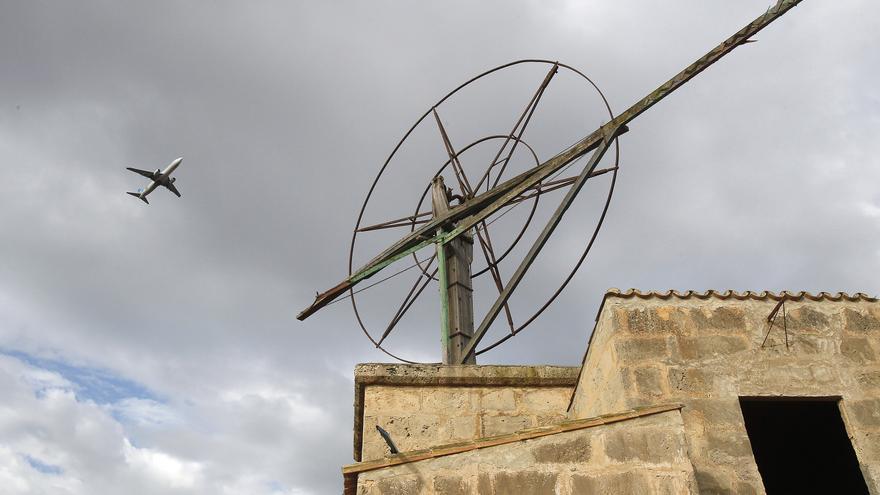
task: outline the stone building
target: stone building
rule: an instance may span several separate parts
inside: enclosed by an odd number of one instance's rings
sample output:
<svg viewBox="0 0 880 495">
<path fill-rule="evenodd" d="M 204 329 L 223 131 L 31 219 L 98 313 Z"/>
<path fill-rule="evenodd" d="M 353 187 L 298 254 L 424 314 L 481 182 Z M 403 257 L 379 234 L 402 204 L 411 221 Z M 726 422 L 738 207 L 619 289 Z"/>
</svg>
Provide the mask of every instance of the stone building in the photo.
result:
<svg viewBox="0 0 880 495">
<path fill-rule="evenodd" d="M 609 290 L 603 298 L 581 367 L 503 366 L 359 365 L 356 370 L 354 457 L 357 462 L 343 468 L 346 494 L 581 494 L 654 493 L 671 494 L 880 493 L 880 303 L 866 295 L 749 292 L 665 293 Z M 385 429 L 401 452 L 393 456 L 375 426 Z"/>
</svg>

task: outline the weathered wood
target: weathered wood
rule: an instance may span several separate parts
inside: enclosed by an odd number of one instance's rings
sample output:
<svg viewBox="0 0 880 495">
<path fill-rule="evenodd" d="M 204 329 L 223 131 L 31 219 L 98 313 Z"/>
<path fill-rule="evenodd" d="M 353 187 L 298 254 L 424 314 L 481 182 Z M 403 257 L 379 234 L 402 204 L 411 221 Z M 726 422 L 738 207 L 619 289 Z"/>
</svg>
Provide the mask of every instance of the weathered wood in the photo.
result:
<svg viewBox="0 0 880 495">
<path fill-rule="evenodd" d="M 394 261 L 437 241 L 445 242 L 467 231 L 527 189 L 534 186 L 550 175 L 596 147 L 607 137 L 610 129 L 621 129 L 625 132 L 626 124 L 657 103 L 741 44 L 742 44 L 803 0 L 779 0 L 776 4 L 746 26 L 633 105 L 609 123 L 601 127 L 568 149 L 535 168 L 518 175 L 452 209 L 414 231 L 382 252 L 333 289 L 317 296 L 312 305 L 301 312 L 296 318 L 303 320 L 361 281 L 373 275 Z M 458 224 L 452 232 L 438 234 L 438 228 Z"/>
<path fill-rule="evenodd" d="M 465 364 L 476 364 L 475 356 L 465 360 L 462 352 L 473 334 L 473 307 L 471 279 L 471 265 L 473 257 L 473 237 L 467 232 L 448 243 L 437 243 L 441 302 L 441 333 L 442 359 L 444 364 L 453 364 L 461 362 Z M 446 213 L 449 208 L 449 201 L 445 184 L 442 176 L 433 180 L 431 192 L 433 212 L 438 216 Z"/>
<path fill-rule="evenodd" d="M 473 335 L 474 331 L 473 304 L 473 289 L 471 283 L 471 268 L 473 256 L 473 238 L 468 232 L 443 246 L 447 250 L 448 284 L 449 339 L 446 358 L 444 362 L 448 364 L 476 364 L 475 356 L 465 357 L 463 352 Z"/>
<path fill-rule="evenodd" d="M 467 346 L 463 351 L 462 360 L 466 359 L 475 354 L 476 347 L 491 325 L 541 250 L 584 185 L 610 145 L 617 131 L 613 129 L 608 137 L 594 152 L 592 156 L 559 205 L 530 249 L 505 286 L 503 290 L 485 316 Z"/>
</svg>

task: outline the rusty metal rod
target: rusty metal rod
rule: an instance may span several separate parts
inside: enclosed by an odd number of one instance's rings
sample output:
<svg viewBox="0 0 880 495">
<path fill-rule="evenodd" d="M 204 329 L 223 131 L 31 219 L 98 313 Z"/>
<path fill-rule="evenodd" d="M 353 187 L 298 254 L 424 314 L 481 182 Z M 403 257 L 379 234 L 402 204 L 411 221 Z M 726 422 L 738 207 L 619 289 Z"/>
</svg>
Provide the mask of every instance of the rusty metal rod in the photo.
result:
<svg viewBox="0 0 880 495">
<path fill-rule="evenodd" d="M 616 129 L 598 146 L 581 173 L 573 184 L 560 204 L 520 264 L 515 271 L 473 335 L 461 355 L 462 363 L 469 358 L 497 316 L 501 308 L 507 301 L 558 225 L 562 218 L 601 159 L 616 136 Z"/>
<path fill-rule="evenodd" d="M 801 2 L 803 0 L 780 0 L 777 4 L 643 98 L 610 122 L 602 126 L 570 148 L 548 160 L 542 165 L 518 175 L 479 195 L 425 224 L 380 253 L 346 280 L 322 294 L 318 295 L 313 303 L 297 315 L 297 319 L 303 320 L 361 281 L 370 277 L 394 261 L 434 242 L 445 242 L 469 229 L 481 220 L 495 212 L 510 200 L 577 158 L 599 146 L 612 129 L 626 130 L 625 125 L 666 97 Z M 450 232 L 437 235 L 438 227 L 459 222 L 459 227 Z"/>
</svg>

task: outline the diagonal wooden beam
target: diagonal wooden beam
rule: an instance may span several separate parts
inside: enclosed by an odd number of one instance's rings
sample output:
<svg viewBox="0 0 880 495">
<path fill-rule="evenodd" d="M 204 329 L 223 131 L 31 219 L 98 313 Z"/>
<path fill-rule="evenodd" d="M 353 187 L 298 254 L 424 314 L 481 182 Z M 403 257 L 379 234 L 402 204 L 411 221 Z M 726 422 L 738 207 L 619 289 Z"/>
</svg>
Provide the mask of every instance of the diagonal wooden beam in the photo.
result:
<svg viewBox="0 0 880 495">
<path fill-rule="evenodd" d="M 618 135 L 627 130 L 626 124 L 672 93 L 684 84 L 783 15 L 803 0 L 781 0 L 760 16 L 630 107 L 613 120 L 582 139 L 573 146 L 536 167 L 512 178 L 458 206 L 451 209 L 446 213 L 423 225 L 382 252 L 338 285 L 318 296 L 310 306 L 298 314 L 297 319 L 303 320 L 350 289 L 362 280 L 368 278 L 395 261 L 434 242 L 446 242 L 470 228 L 527 189 L 601 144 L 612 129 L 617 130 Z M 450 226 L 459 223 L 450 233 L 437 233 L 441 226 Z"/>
<path fill-rule="evenodd" d="M 475 352 L 476 347 L 509 299 L 521 280 L 540 252 L 583 186 L 586 182 L 612 142 L 615 134 L 611 134 L 595 151 L 581 173 L 575 181 L 522 261 L 513 274 L 477 329 L 465 348 L 462 352 L 462 362 Z"/>
</svg>

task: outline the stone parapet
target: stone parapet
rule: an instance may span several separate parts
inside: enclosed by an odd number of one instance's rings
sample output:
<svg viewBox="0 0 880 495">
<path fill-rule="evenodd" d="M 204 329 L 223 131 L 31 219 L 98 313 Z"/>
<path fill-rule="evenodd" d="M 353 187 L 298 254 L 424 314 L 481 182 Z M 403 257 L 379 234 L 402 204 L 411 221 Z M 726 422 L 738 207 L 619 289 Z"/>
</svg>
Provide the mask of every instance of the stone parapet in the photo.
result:
<svg viewBox="0 0 880 495">
<path fill-rule="evenodd" d="M 526 428 L 551 424 L 565 419 L 568 401 L 577 379 L 579 367 L 541 366 L 520 366 L 361 364 L 355 368 L 355 402 L 354 457 L 357 461 L 381 458 L 389 451 L 374 427 L 378 424 L 389 433 L 400 450 L 412 450 L 432 447 L 444 443 L 470 440 L 484 436 L 508 433 Z"/>
</svg>

